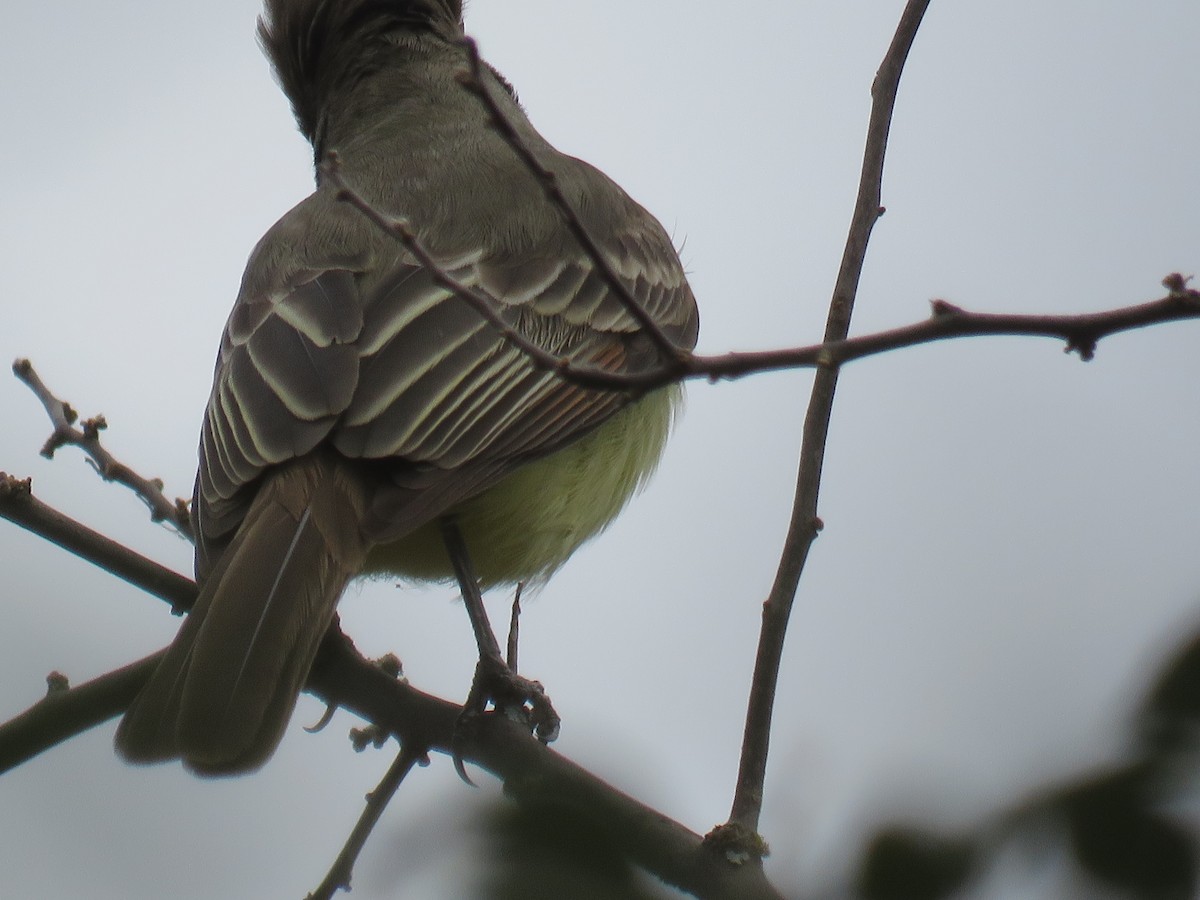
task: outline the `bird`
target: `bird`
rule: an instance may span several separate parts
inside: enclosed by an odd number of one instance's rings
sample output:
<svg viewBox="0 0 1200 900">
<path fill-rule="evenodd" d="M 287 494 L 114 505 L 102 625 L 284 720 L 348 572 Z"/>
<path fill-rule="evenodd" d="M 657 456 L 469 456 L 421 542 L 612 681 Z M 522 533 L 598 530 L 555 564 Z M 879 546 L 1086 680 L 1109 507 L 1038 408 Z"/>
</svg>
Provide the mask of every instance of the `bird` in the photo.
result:
<svg viewBox="0 0 1200 900">
<path fill-rule="evenodd" d="M 606 528 L 656 468 L 682 400 L 679 383 L 642 391 L 590 387 L 541 364 L 496 326 L 498 322 L 570 366 L 623 375 L 654 373 L 672 352 L 685 356 L 697 343 L 699 312 L 677 251 L 661 223 L 600 170 L 555 148 L 533 128 L 509 82 L 484 62 L 477 84 L 537 164 L 547 170 L 600 257 L 584 248 L 564 211 L 461 79 L 467 65 L 462 0 L 266 0 L 257 35 L 315 157 L 316 188 L 269 229 L 252 251 L 223 333 L 201 429 L 198 469 L 191 506 L 198 598 L 158 666 L 119 722 L 114 745 L 133 764 L 177 759 L 200 776 L 238 775 L 261 768 L 279 744 L 345 586 L 359 576 L 451 583 L 463 561 L 482 587 L 544 582 L 580 545 Z M 380 213 L 404 222 L 429 259 L 424 262 L 354 207 L 321 163 L 336 153 L 338 178 Z M 448 279 L 485 297 L 493 322 L 447 284 Z"/>
</svg>

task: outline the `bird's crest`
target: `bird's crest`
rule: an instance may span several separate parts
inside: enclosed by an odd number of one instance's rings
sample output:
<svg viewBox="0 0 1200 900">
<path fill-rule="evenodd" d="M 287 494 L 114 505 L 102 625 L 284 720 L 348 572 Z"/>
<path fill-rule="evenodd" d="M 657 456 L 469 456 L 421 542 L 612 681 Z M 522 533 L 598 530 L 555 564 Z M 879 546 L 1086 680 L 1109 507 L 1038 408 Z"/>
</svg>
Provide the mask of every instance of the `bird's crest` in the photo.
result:
<svg viewBox="0 0 1200 900">
<path fill-rule="evenodd" d="M 317 145 L 321 114 L 331 94 L 344 85 L 370 74 L 382 59 L 379 51 L 390 47 L 398 34 L 431 34 L 451 41 L 462 37 L 462 0 L 268 0 L 258 27 L 260 41 L 269 58 L 279 82 L 290 101 L 299 127 L 311 144 Z"/>
</svg>

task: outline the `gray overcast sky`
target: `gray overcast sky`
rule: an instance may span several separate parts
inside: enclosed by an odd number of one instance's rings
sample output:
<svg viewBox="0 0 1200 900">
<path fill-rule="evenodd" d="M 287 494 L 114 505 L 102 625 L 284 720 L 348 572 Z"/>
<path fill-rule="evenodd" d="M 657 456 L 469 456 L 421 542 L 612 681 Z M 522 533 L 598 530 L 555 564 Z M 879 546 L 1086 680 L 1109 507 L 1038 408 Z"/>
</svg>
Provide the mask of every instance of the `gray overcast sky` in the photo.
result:
<svg viewBox="0 0 1200 900">
<path fill-rule="evenodd" d="M 944 343 L 855 364 L 843 373 L 820 508 L 826 523 L 801 589 L 784 665 L 765 819 L 775 877 L 792 886 L 838 871 L 864 830 L 887 814 L 916 810 L 968 822 L 1019 789 L 1111 757 L 1156 656 L 1197 626 L 1200 326 L 1189 323 L 1109 339 L 1087 366 L 1049 342 L 1003 338 Z M 253 39 L 256 0 L 70 2 L 9 4 L 0 36 L 0 240 L 5 304 L 0 357 L 31 356 L 48 383 L 85 413 L 109 416 L 108 447 L 177 495 L 191 492 L 197 432 L 221 329 L 248 252 L 263 230 L 311 189 L 310 155 Z M 1200 271 L 1198 4 L 1188 0 L 1150 2 L 934 2 L 902 82 L 879 222 L 863 280 L 856 332 L 922 319 L 932 296 L 991 311 L 1085 311 L 1154 299 L 1165 273 Z M 745 7 L 702 0 L 475 0 L 467 19 L 486 56 L 515 83 L 534 123 L 562 149 L 598 164 L 662 220 L 681 247 L 702 311 L 702 351 L 804 344 L 818 339 L 855 191 L 871 81 L 903 3 L 764 1 Z M 653 486 L 604 537 L 587 546 L 526 609 L 521 663 L 547 685 L 565 722 L 560 751 L 700 832 L 727 816 L 761 603 L 773 575 L 791 497 L 807 374 L 788 373 L 689 389 L 689 406 Z M 391 754 L 349 752 L 346 713 L 318 737 L 300 732 L 321 710 L 306 697 L 280 752 L 262 774 L 230 782 L 199 782 L 175 766 L 130 770 L 113 758 L 109 724 L 0 779 L 0 894 L 13 898 L 301 897 L 319 881 Z M 0 522 L 6 581 L 0 637 L 0 719 L 33 703 L 52 668 L 80 682 L 165 645 L 178 625 L 158 603 Z M 355 873 L 353 897 L 464 897 L 470 806 L 497 793 L 460 786 L 444 758 L 403 787 Z M 36 455 L 48 429 L 37 402 L 14 380 L 0 380 L 0 469 L 32 476 L 43 499 L 185 573 L 190 547 L 149 523 L 136 499 L 100 482 L 73 451 L 48 464 Z M 380 582 L 350 589 L 341 607 L 345 625 L 366 652 L 397 651 L 417 686 L 457 699 L 467 690 L 475 653 L 463 613 L 449 590 L 401 590 Z"/>
</svg>

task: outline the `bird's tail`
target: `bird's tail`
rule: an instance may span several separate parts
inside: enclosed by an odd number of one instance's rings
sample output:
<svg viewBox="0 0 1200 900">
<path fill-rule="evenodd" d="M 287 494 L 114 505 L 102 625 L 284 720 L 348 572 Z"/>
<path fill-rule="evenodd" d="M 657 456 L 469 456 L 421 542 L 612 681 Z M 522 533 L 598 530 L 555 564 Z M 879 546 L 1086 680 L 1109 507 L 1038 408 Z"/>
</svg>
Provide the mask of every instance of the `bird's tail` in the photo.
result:
<svg viewBox="0 0 1200 900">
<path fill-rule="evenodd" d="M 240 528 L 203 584 L 197 601 L 160 665 L 120 722 L 114 743 L 127 761 L 143 763 L 179 758 L 199 774 L 239 774 L 257 768 L 269 758 L 280 741 L 340 595 L 348 580 L 362 568 L 367 548 L 361 535 L 363 488 L 341 467 L 319 458 L 281 469 L 262 484 Z"/>
</svg>

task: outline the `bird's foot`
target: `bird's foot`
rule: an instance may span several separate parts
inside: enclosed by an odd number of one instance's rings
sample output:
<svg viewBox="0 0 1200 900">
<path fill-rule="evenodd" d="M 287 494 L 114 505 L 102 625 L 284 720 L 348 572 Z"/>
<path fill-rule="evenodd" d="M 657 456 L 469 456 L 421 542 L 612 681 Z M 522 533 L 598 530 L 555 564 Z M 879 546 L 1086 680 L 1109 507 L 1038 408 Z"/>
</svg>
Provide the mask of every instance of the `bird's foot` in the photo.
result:
<svg viewBox="0 0 1200 900">
<path fill-rule="evenodd" d="M 502 659 L 483 655 L 478 662 L 471 688 L 455 728 L 454 745 L 459 747 L 480 719 L 491 710 L 523 725 L 541 742 L 547 744 L 559 736 L 561 720 L 540 682 L 520 676 L 506 665 Z M 453 755 L 456 769 L 461 777 L 470 783 L 462 764 L 461 756 L 456 749 Z"/>
<path fill-rule="evenodd" d="M 525 725 L 540 742 L 550 743 L 558 737 L 561 721 L 541 683 L 521 676 L 508 667 L 502 660 L 484 655 L 478 662 L 471 689 L 464 706 L 462 719 L 473 719 L 487 712 L 489 705 L 498 713 Z"/>
</svg>

